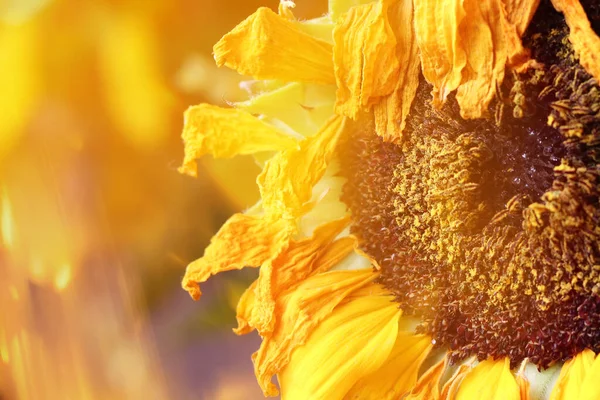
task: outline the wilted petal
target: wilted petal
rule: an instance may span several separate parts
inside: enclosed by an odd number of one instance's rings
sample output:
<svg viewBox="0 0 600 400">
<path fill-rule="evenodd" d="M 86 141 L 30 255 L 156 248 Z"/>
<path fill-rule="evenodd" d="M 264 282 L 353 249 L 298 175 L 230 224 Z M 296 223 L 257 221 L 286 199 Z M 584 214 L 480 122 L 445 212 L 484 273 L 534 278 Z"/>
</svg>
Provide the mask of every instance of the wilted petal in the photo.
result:
<svg viewBox="0 0 600 400">
<path fill-rule="evenodd" d="M 570 29 L 569 39 L 573 45 L 573 49 L 580 59 L 580 63 L 596 80 L 600 81 L 600 39 L 593 30 L 587 17 L 585 11 L 578 0 L 551 0 L 556 9 L 564 14 L 566 22 Z"/>
<path fill-rule="evenodd" d="M 283 249 L 288 246 L 292 230 L 288 223 L 282 220 L 267 220 L 263 218 L 240 214 L 235 214 L 224 224 L 206 249 L 203 257 L 189 264 L 182 282 L 183 288 L 187 290 L 196 301 L 201 295 L 198 283 L 204 282 L 211 276 L 220 272 L 248 267 L 257 267 L 279 255 Z"/>
<path fill-rule="evenodd" d="M 495 95 L 496 86 L 502 83 L 506 65 L 520 72 L 530 65 L 528 51 L 522 46 L 518 31 L 523 29 L 525 17 L 518 18 L 514 14 L 515 22 L 509 21 L 502 0 L 426 0 L 415 3 L 415 30 L 420 51 L 424 77 L 433 85 L 433 105 L 442 106 L 450 92 L 458 88 L 457 100 L 462 118 L 479 118 L 485 115 L 488 105 Z"/>
<path fill-rule="evenodd" d="M 257 79 L 277 79 L 285 81 L 295 81 L 324 84 L 332 84 L 336 82 L 333 74 L 332 47 L 330 43 L 316 38 L 302 31 L 291 21 L 275 13 L 268 8 L 262 7 L 223 37 L 213 48 L 216 62 L 218 66 L 224 65 L 237 71 L 242 74 L 251 76 Z"/>
<path fill-rule="evenodd" d="M 508 22 L 514 26 L 519 37 L 523 35 L 535 13 L 539 4 L 540 0 L 503 0 L 506 11 Z"/>
<path fill-rule="evenodd" d="M 250 154 L 265 151 L 274 151 L 297 148 L 298 141 L 272 126 L 261 121 L 245 111 L 232 108 L 223 108 L 207 104 L 202 104 L 188 108 L 185 114 L 185 122 L 182 136 L 185 146 L 185 154 L 183 163 L 179 171 L 193 176 L 197 175 L 196 159 L 208 153 L 216 158 L 229 158 L 237 155 Z"/>
<path fill-rule="evenodd" d="M 449 93 L 455 90 L 461 83 L 461 73 L 467 62 L 466 54 L 460 42 L 459 27 L 466 15 L 462 0 L 421 0 L 414 3 L 415 10 L 414 19 L 416 39 L 421 53 L 422 71 L 427 81 L 433 85 L 433 104 L 439 106 L 444 103 Z"/>
<path fill-rule="evenodd" d="M 276 258 L 264 264 L 261 268 L 255 291 L 256 303 L 252 310 L 251 324 L 262 335 L 273 330 L 275 322 L 275 304 L 277 297 L 287 289 L 309 277 L 318 266 L 315 262 L 321 253 L 349 223 L 349 217 L 339 220 L 330 222 L 318 228 L 311 237 L 291 242 L 288 248 Z M 347 247 L 347 253 L 351 252 L 354 247 Z"/>
<path fill-rule="evenodd" d="M 266 213 L 274 217 L 278 216 L 287 219 L 295 219 L 303 213 L 303 205 L 310 200 L 313 186 L 319 181 L 336 152 L 337 144 L 345 125 L 344 117 L 334 115 L 322 128 L 319 133 L 300 142 L 299 149 L 291 149 L 277 154 L 267 162 L 263 171 L 257 179 L 263 201 L 263 206 Z"/>
<path fill-rule="evenodd" d="M 440 380 L 446 368 L 447 361 L 447 357 L 443 357 L 439 362 L 432 366 L 421 376 L 409 395 L 404 400 L 439 400 L 440 396 Z"/>
<path fill-rule="evenodd" d="M 399 64 L 396 55 L 396 40 L 388 19 L 389 0 L 382 0 L 372 3 L 353 7 L 344 17 L 339 19 L 334 30 L 334 57 L 335 75 L 338 89 L 335 108 L 337 113 L 356 119 L 361 110 L 367 110 L 384 96 L 392 92 L 395 87 L 399 71 Z"/>
<path fill-rule="evenodd" d="M 390 23 L 397 41 L 396 50 L 396 56 L 399 61 L 399 72 L 393 92 L 382 99 L 373 108 L 374 112 L 376 129 L 377 134 L 385 140 L 393 142 L 399 140 L 402 132 L 419 84 L 419 75 L 420 60 L 414 31 L 413 16 L 413 0 L 400 0 L 390 7 L 389 14 Z"/>
</svg>

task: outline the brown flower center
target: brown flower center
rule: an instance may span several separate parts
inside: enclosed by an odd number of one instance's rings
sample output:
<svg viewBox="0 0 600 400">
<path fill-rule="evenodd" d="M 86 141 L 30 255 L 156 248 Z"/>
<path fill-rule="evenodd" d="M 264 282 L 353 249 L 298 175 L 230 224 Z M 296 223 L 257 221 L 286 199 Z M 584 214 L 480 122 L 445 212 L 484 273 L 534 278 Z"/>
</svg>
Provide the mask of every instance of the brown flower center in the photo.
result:
<svg viewBox="0 0 600 400">
<path fill-rule="evenodd" d="M 534 55 L 544 59 L 549 67 L 507 79 L 490 111 L 490 119 L 465 121 L 460 118 L 456 102 L 452 99 L 439 111 L 430 106 L 430 87 L 422 82 L 402 142 L 398 144 L 384 143 L 372 132 L 360 132 L 350 138 L 343 153 L 342 168 L 347 179 L 343 198 L 354 216 L 353 232 L 360 238 L 362 248 L 382 266 L 380 282 L 394 294 L 401 309 L 423 318 L 419 329 L 432 335 L 438 345 L 450 348 L 455 359 L 476 355 L 480 358 L 509 356 L 513 365 L 528 357 L 541 368 L 566 359 L 586 348 L 600 351 L 600 86 L 573 59 L 564 39 L 565 29 L 562 20 L 536 16 L 532 31 L 545 33 L 545 42 L 536 42 L 541 35 L 530 34 L 528 40 Z"/>
</svg>

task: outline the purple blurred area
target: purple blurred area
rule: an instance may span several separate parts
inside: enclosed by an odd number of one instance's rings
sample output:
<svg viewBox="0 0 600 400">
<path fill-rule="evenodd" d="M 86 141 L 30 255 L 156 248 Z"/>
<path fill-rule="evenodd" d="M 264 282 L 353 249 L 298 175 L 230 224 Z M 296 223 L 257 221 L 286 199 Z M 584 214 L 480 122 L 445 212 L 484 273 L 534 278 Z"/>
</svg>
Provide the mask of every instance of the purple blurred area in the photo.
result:
<svg viewBox="0 0 600 400">
<path fill-rule="evenodd" d="M 180 137 L 185 109 L 191 105 L 207 102 L 221 105 L 241 98 L 238 74 L 213 66 L 212 44 L 261 5 L 276 9 L 278 1 L 204 0 L 9 0 L 0 3 L 0 58 L 3 62 L 0 77 L 0 229 L 0 376 L 0 399 L 25 399 L 251 399 L 263 397 L 254 375 L 251 355 L 261 344 L 255 333 L 240 337 L 234 335 L 236 301 L 257 274 L 254 269 L 224 274 L 204 284 L 202 300 L 195 303 L 179 285 L 187 264 L 201 256 L 211 237 L 231 214 L 252 205 L 257 196 L 246 160 L 229 160 L 227 165 L 204 159 L 198 180 L 177 173 L 184 152 Z M 326 2 L 307 1 L 297 7 L 299 17 L 319 16 L 326 11 Z"/>
</svg>

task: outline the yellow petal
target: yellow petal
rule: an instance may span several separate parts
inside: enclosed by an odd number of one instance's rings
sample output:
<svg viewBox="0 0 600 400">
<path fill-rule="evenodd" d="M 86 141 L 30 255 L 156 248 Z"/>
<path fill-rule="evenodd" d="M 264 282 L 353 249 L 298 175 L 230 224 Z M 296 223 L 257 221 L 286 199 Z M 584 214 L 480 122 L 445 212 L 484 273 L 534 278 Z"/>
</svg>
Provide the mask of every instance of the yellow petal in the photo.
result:
<svg viewBox="0 0 600 400">
<path fill-rule="evenodd" d="M 256 298 L 255 294 L 255 290 L 257 285 L 257 280 L 255 280 L 245 291 L 240 298 L 237 305 L 236 310 L 236 316 L 238 327 L 232 330 L 238 335 L 243 335 L 251 332 L 254 328 L 250 324 L 250 320 L 255 303 Z"/>
<path fill-rule="evenodd" d="M 487 107 L 495 95 L 495 87 L 503 82 L 506 65 L 521 71 L 529 66 L 528 52 L 522 45 L 518 32 L 525 24 L 522 19 L 514 19 L 520 26 L 516 26 L 508 20 L 502 0 L 426 0 L 415 3 L 415 30 L 420 50 L 424 76 L 433 86 L 433 104 L 437 106 L 443 104 L 451 91 L 458 89 L 456 98 L 463 118 L 481 118 L 487 111 Z"/>
<path fill-rule="evenodd" d="M 274 321 L 275 300 L 282 292 L 305 279 L 312 274 L 316 267 L 315 263 L 320 251 L 328 246 L 335 238 L 349 223 L 349 217 L 331 222 L 318 228 L 311 237 L 291 242 L 288 248 L 276 258 L 261 267 L 255 292 L 256 302 L 252 310 L 252 325 L 263 335 L 273 330 Z M 352 246 L 346 250 L 349 254 L 352 250 Z"/>
<path fill-rule="evenodd" d="M 578 354 L 572 359 L 566 362 L 562 367 L 560 375 L 552 391 L 550 400 L 563 400 L 580 399 L 582 385 L 585 380 L 586 376 L 592 369 L 594 362 L 595 355 L 593 351 L 589 350 L 585 350 Z M 597 380 L 593 384 L 598 385 Z"/>
<path fill-rule="evenodd" d="M 586 376 L 581 386 L 580 395 L 580 400 L 595 400 L 600 399 L 600 357 L 596 356 L 595 360 L 590 369 L 588 369 Z"/>
<path fill-rule="evenodd" d="M 465 52 L 460 42 L 459 27 L 466 15 L 462 0 L 421 0 L 414 3 L 415 12 L 414 19 L 416 40 L 421 53 L 422 71 L 427 81 L 433 85 L 433 104 L 439 106 L 444 103 L 448 95 L 458 87 L 462 78 L 461 73 L 467 61 Z"/>
<path fill-rule="evenodd" d="M 241 297 L 237 307 L 238 328 L 233 330 L 238 334 L 246 334 L 258 327 L 262 334 L 272 330 L 272 323 L 274 316 L 274 303 L 281 295 L 291 287 L 300 283 L 310 275 L 327 271 L 352 252 L 356 244 L 355 238 L 346 237 L 330 242 L 347 223 L 342 220 L 337 220 L 323 226 L 318 229 L 311 238 L 291 242 L 289 248 L 276 260 L 270 263 L 266 263 L 262 266 L 260 276 L 246 291 Z M 260 281 L 261 289 L 257 290 Z M 258 304 L 256 298 L 260 297 Z"/>
<path fill-rule="evenodd" d="M 462 382 L 466 375 L 471 371 L 472 367 L 470 364 L 461 364 L 452 376 L 444 385 L 441 392 L 440 397 L 441 400 L 454 400 Z"/>
<path fill-rule="evenodd" d="M 467 57 L 467 63 L 462 71 L 462 79 L 461 84 L 457 91 L 456 99 L 460 106 L 462 118 L 481 118 L 486 111 L 488 105 L 496 94 L 496 87 L 503 82 L 508 50 L 504 37 L 505 33 L 501 0 L 483 1 L 479 0 L 465 0 L 463 4 L 467 15 L 461 25 L 461 32 L 462 44 Z"/>
<path fill-rule="evenodd" d="M 339 20 L 334 29 L 334 56 L 335 76 L 338 88 L 335 108 L 337 113 L 356 119 L 361 110 L 367 110 L 384 96 L 392 92 L 396 84 L 399 68 L 399 63 L 396 57 L 396 40 L 388 19 L 389 0 L 382 0 L 372 3 L 353 7 L 344 17 Z"/>
<path fill-rule="evenodd" d="M 390 22 L 397 41 L 396 56 L 399 61 L 399 72 L 393 92 L 385 97 L 374 106 L 374 111 L 376 131 L 384 140 L 393 142 L 399 140 L 419 84 L 419 75 L 420 60 L 413 27 L 413 0 L 400 0 L 389 8 Z"/>
<path fill-rule="evenodd" d="M 268 220 L 243 214 L 235 214 L 224 224 L 206 249 L 203 257 L 189 264 L 182 282 L 183 288 L 187 290 L 196 301 L 201 295 L 198 283 L 204 282 L 211 276 L 220 272 L 243 268 L 247 266 L 256 267 L 278 256 L 283 249 L 287 247 L 292 232 L 289 224 L 282 220 Z"/>
<path fill-rule="evenodd" d="M 231 108 L 223 108 L 207 104 L 202 104 L 188 108 L 185 114 L 185 123 L 182 135 L 185 145 L 185 154 L 183 163 L 179 171 L 193 176 L 197 175 L 196 159 L 206 154 L 210 154 L 217 158 L 228 158 L 236 155 L 249 154 L 264 151 L 274 151 L 288 149 L 297 147 L 297 141 L 274 127 L 263 122 L 244 111 Z"/>
<path fill-rule="evenodd" d="M 524 33 L 535 13 L 539 4 L 540 0 L 502 0 L 505 7 L 508 20 L 516 29 L 518 36 L 521 37 Z"/>
<path fill-rule="evenodd" d="M 279 379 L 283 396 L 281 400 L 324 400 L 343 398 L 359 379 L 377 370 L 387 359 L 394 347 L 397 335 L 400 312 L 390 296 L 365 296 L 353 300 L 336 308 L 330 317 L 321 322 L 308 338 L 305 345 L 298 348 L 293 352 L 290 362 L 279 375 Z"/>
<path fill-rule="evenodd" d="M 409 395 L 404 400 L 439 400 L 440 396 L 440 380 L 446 368 L 447 361 L 447 357 L 445 357 L 437 363 L 431 367 L 421 376 Z"/>
<path fill-rule="evenodd" d="M 223 37 L 213 48 L 216 62 L 218 66 L 224 65 L 237 71 L 242 74 L 251 76 L 257 79 L 278 79 L 289 82 L 294 81 L 323 84 L 335 84 L 332 59 L 332 48 L 331 44 L 309 35 L 298 28 L 295 23 L 280 16 L 269 9 L 262 7 Z"/>
<path fill-rule="evenodd" d="M 310 201 L 314 206 L 305 214 L 301 218 L 298 222 L 299 230 L 303 235 L 311 235 L 317 227 L 333 219 L 339 219 L 348 214 L 347 207 L 341 199 L 342 190 L 346 179 L 340 176 L 329 175 L 329 170 L 323 178 L 314 186 L 312 196 Z"/>
<path fill-rule="evenodd" d="M 344 118 L 340 116 L 333 116 L 324 126 L 319 133 L 300 142 L 299 149 L 291 149 L 277 154 L 267 162 L 263 171 L 257 179 L 263 201 L 265 212 L 275 218 L 294 219 L 301 215 L 303 211 L 303 205 L 310 200 L 313 187 L 323 175 L 335 153 L 338 141 L 344 128 L 345 122 Z"/>
<path fill-rule="evenodd" d="M 333 114 L 333 106 L 335 99 L 335 86 L 326 86 L 298 83 L 294 82 L 272 91 L 264 93 L 244 102 L 236 103 L 236 107 L 244 110 L 252 114 L 262 114 L 279 120 L 283 122 L 295 131 L 305 136 L 312 136 Z"/>
<path fill-rule="evenodd" d="M 575 53 L 579 56 L 581 65 L 595 78 L 600 81 L 600 39 L 593 30 L 587 17 L 585 11 L 578 0 L 551 0 L 556 9 L 564 14 L 566 22 L 570 29 L 569 39 L 573 46 Z"/>
<path fill-rule="evenodd" d="M 288 365 L 293 351 L 304 344 L 309 336 L 334 310 L 350 293 L 369 284 L 377 275 L 370 269 L 360 271 L 333 271 L 315 275 L 302 282 L 278 301 L 277 314 L 277 324 L 272 332 L 263 336 L 263 341 L 260 348 L 253 356 L 256 375 L 265 395 L 278 395 L 277 390 L 271 381 L 272 377 Z"/>
<path fill-rule="evenodd" d="M 393 400 L 400 398 L 411 390 L 416 384 L 419 370 L 422 363 L 432 349 L 431 338 L 426 335 L 416 335 L 412 332 L 399 332 L 393 349 L 387 361 L 376 371 L 360 379 L 346 396 L 349 399 Z"/>
<path fill-rule="evenodd" d="M 469 400 L 479 398 L 489 400 L 520 400 L 520 390 L 515 378 L 511 372 L 509 358 L 501 360 L 486 360 L 481 362 L 466 375 L 459 387 L 456 400 Z"/>
</svg>

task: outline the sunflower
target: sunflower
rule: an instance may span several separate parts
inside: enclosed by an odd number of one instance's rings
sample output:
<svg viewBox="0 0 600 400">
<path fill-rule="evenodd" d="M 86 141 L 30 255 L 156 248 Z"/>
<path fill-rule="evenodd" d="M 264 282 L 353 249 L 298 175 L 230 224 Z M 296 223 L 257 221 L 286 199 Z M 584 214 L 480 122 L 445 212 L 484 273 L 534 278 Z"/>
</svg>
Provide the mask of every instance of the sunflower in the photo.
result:
<svg viewBox="0 0 600 400">
<path fill-rule="evenodd" d="M 255 79 L 246 84 L 250 99 L 224 108 L 203 104 L 188 109 L 184 126 L 185 158 L 180 172 L 196 175 L 196 159 L 207 154 L 220 158 L 252 154 L 262 169 L 257 181 L 262 200 L 245 212 L 233 215 L 213 238 L 203 257 L 189 264 L 182 284 L 195 300 L 202 295 L 198 284 L 223 271 L 259 266 L 259 276 L 242 296 L 237 307 L 238 335 L 257 330 L 263 341 L 253 358 L 257 379 L 266 396 L 282 395 L 282 399 L 600 399 L 600 298 L 600 59 L 600 9 L 593 0 L 460 0 L 329 0 L 329 14 L 309 21 L 295 19 L 292 1 L 281 1 L 278 13 L 262 7 L 226 35 L 213 47 L 216 62 Z"/>
</svg>

